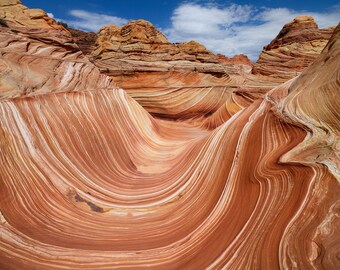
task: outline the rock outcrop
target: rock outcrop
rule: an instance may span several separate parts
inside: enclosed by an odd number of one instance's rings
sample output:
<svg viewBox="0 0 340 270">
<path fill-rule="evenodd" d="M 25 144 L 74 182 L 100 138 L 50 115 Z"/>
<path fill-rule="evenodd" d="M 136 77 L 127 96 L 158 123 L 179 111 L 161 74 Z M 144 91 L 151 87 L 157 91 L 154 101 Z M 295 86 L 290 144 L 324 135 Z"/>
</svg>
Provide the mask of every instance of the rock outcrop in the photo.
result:
<svg viewBox="0 0 340 270">
<path fill-rule="evenodd" d="M 257 63 L 251 63 L 245 55 L 237 55 L 231 58 L 220 55 L 215 55 L 208 51 L 201 45 L 195 42 L 172 44 L 168 42 L 167 38 L 150 23 L 143 20 L 133 21 L 124 26 L 111 26 L 105 27 L 99 32 L 94 50 L 92 54 L 92 61 L 104 73 L 110 76 L 119 86 L 123 88 L 145 108 L 151 113 L 158 116 L 179 119 L 190 117 L 198 117 L 215 113 L 221 105 L 237 93 L 243 96 L 248 95 L 249 100 L 254 100 L 276 86 L 296 76 L 318 56 L 330 37 L 333 28 L 319 30 L 312 17 L 302 16 L 285 25 L 279 35 L 263 50 Z M 170 100 L 181 96 L 183 103 L 173 107 Z M 199 93 L 207 98 L 195 100 L 191 98 L 193 93 Z M 191 109 L 191 103 L 205 109 L 201 110 Z M 217 103 L 212 104 L 210 99 L 211 95 Z M 206 76 L 210 74 L 215 77 Z M 166 85 L 162 82 L 168 81 Z"/>
<path fill-rule="evenodd" d="M 62 36 L 69 36 L 69 33 L 60 25 L 56 21 L 49 17 L 43 10 L 39 9 L 29 9 L 23 5 L 19 0 L 2 0 L 0 3 L 0 18 L 7 23 L 8 26 L 18 28 L 23 31 L 30 31 L 33 29 L 43 29 L 51 32 L 55 30 Z M 45 37 L 50 38 L 54 36 L 49 34 Z M 40 33 L 37 31 L 37 36 Z"/>
<path fill-rule="evenodd" d="M 109 79 L 90 63 L 73 42 L 63 43 L 72 38 L 67 30 L 48 24 L 42 28 L 32 27 L 34 18 L 26 17 L 26 23 L 19 26 L 8 18 L 15 18 L 9 5 L 14 3 L 13 12 L 23 7 L 17 1 L 8 0 L 0 8 L 5 7 L 8 26 L 1 27 L 0 58 L 1 64 L 0 93 L 6 93 L 0 101 L 0 269 L 162 269 L 339 269 L 340 222 L 339 215 L 340 198 L 338 142 L 340 130 L 338 118 L 340 105 L 337 98 L 340 87 L 340 25 L 319 58 L 298 77 L 281 85 L 262 95 L 245 88 L 225 92 L 225 99 L 209 85 L 224 81 L 223 87 L 229 87 L 238 79 L 232 76 L 218 77 L 195 72 L 181 73 L 156 72 L 147 79 L 139 72 L 131 76 L 131 85 L 147 83 L 150 98 L 145 100 L 154 110 L 157 98 L 166 100 L 150 88 L 151 80 L 157 88 L 179 85 L 178 91 L 172 88 L 164 114 L 171 113 L 170 105 L 189 112 L 186 120 L 168 121 L 153 117 L 122 89 L 116 88 Z M 204 91 L 190 92 L 189 86 L 206 86 Z M 200 111 L 207 115 L 201 119 L 193 111 Z M 151 37 L 162 38 L 157 32 L 151 32 Z M 120 83 L 128 86 L 127 75 Z"/>
<path fill-rule="evenodd" d="M 287 83 L 287 89 L 276 89 L 268 96 L 273 98 L 280 97 L 276 103 L 277 111 L 280 115 L 290 119 L 294 124 L 305 127 L 309 134 L 309 138 L 296 148 L 285 156 L 284 159 L 296 159 L 296 161 L 308 163 L 322 163 L 329 167 L 336 176 L 340 178 L 340 124 L 339 120 L 340 110 L 340 99 L 338 97 L 340 93 L 340 23 L 335 30 L 331 39 L 325 47 L 321 56 L 307 69 L 298 77 Z"/>
<path fill-rule="evenodd" d="M 173 44 L 168 41 L 166 37 L 149 22 L 142 20 L 130 21 L 125 27 L 112 25 L 103 28 L 99 31 L 91 60 L 103 73 L 109 76 L 132 97 L 151 113 L 156 116 L 174 119 L 185 119 L 210 115 L 218 110 L 220 106 L 233 96 L 232 91 L 242 88 L 240 86 L 251 72 L 252 66 L 248 58 L 242 55 L 228 59 L 220 55 L 215 55 L 209 51 L 202 45 L 194 41 Z M 178 104 L 173 105 L 173 100 L 177 100 Z"/>
<path fill-rule="evenodd" d="M 114 75 L 135 72 L 161 72 L 174 71 L 187 72 L 192 71 L 204 73 L 219 74 L 223 75 L 225 72 L 223 65 L 220 64 L 216 56 L 205 48 L 204 46 L 194 41 L 183 43 L 171 44 L 166 37 L 149 22 L 144 20 L 135 20 L 123 26 L 112 25 L 102 28 L 98 33 L 94 51 L 92 55 L 94 63 L 104 72 L 110 75 Z"/>
<path fill-rule="evenodd" d="M 85 55 L 90 56 L 92 52 L 94 49 L 95 42 L 97 37 L 96 33 L 92 32 L 87 32 L 80 30 L 75 29 L 68 27 L 67 29 L 71 34 L 73 38 L 73 41 L 77 44 L 79 48 Z"/>
<path fill-rule="evenodd" d="M 269 45 L 265 46 L 256 63 L 253 69 L 253 73 L 273 77 L 283 82 L 294 77 L 302 72 L 307 67 L 318 57 L 333 33 L 334 27 L 323 29 L 319 29 L 312 16 L 300 16 L 285 25 L 274 40 Z"/>
<path fill-rule="evenodd" d="M 235 55 L 233 57 L 229 58 L 222 54 L 217 54 L 217 57 L 219 61 L 223 64 L 240 64 L 247 65 L 251 66 L 252 64 L 248 57 L 247 56 L 243 54 Z"/>
<path fill-rule="evenodd" d="M 4 98 L 35 95 L 44 93 L 59 92 L 80 91 L 111 87 L 115 86 L 112 79 L 100 73 L 98 69 L 83 54 L 73 40 L 70 32 L 50 18 L 41 10 L 37 9 L 31 10 L 21 4 L 20 1 L 8 0 L 1 2 L 0 9 L 0 17 L 7 24 L 0 26 L 0 99 Z"/>
</svg>

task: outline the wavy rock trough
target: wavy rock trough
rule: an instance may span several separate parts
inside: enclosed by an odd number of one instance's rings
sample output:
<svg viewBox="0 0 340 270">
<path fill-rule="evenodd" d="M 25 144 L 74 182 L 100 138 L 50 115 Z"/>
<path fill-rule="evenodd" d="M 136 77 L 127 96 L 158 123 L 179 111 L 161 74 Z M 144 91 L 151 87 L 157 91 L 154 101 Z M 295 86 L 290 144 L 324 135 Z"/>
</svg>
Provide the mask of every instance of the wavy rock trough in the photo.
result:
<svg viewBox="0 0 340 270">
<path fill-rule="evenodd" d="M 54 39 L 59 32 L 63 39 L 65 29 L 52 27 L 32 28 L 16 26 L 7 16 L 8 26 L 1 28 L 2 39 L 0 60 L 7 65 L 6 73 L 2 71 L 0 79 L 0 187 L 0 269 L 271 269 L 338 269 L 340 265 L 339 256 L 340 239 L 338 167 L 339 103 L 334 97 L 339 94 L 340 25 L 336 30 L 321 56 L 297 78 L 273 89 L 264 97 L 239 89 L 218 107 L 219 96 L 211 95 L 206 103 L 216 104 L 216 111 L 203 119 L 192 116 L 185 121 L 169 121 L 154 117 L 122 89 L 115 87 L 110 78 L 100 74 L 74 44 L 63 46 Z M 6 8 L 6 14 L 24 8 L 18 1 L 6 0 L 11 6 L 0 6 L 0 14 Z M 175 73 L 162 83 L 170 83 L 178 75 L 183 82 L 186 75 Z M 68 88 L 60 82 L 66 77 L 70 81 Z M 36 32 L 45 33 L 43 38 L 36 38 Z M 208 98 L 199 91 L 196 98 Z M 16 44 L 16 53 L 8 49 Z M 201 109 L 192 103 L 192 111 Z M 205 84 L 201 75 L 195 79 Z M 28 26 L 33 19 L 26 17 Z M 32 88 L 34 77 L 38 83 Z"/>
<path fill-rule="evenodd" d="M 133 98 L 153 115 L 175 119 L 186 119 L 191 117 L 204 118 L 216 112 L 221 105 L 227 102 L 232 104 L 233 110 L 238 107 L 234 103 L 234 99 L 240 96 L 247 96 L 248 102 L 262 96 L 274 87 L 298 75 L 316 59 L 328 41 L 335 27 L 320 30 L 311 16 L 300 16 L 285 25 L 275 39 L 264 49 L 256 63 L 251 63 L 245 55 L 237 55 L 231 58 L 221 55 L 215 55 L 196 42 L 173 44 L 169 43 L 166 37 L 149 22 L 142 20 L 132 21 L 124 26 L 117 26 L 113 25 L 102 28 L 98 33 L 92 55 L 91 60 L 103 73 L 108 75 Z"/>
<path fill-rule="evenodd" d="M 252 65 L 246 57 L 239 56 L 234 59 L 228 59 L 220 55 L 215 55 L 209 51 L 202 45 L 194 41 L 173 44 L 168 41 L 166 37 L 149 22 L 144 20 L 130 21 L 126 26 L 117 26 L 113 25 L 102 28 L 98 33 L 91 60 L 100 70 L 104 74 L 109 76 L 133 98 L 139 102 L 147 111 L 158 117 L 175 119 L 204 118 L 214 113 L 227 101 L 232 104 L 232 108 L 226 109 L 235 112 L 240 107 L 234 104 L 235 95 L 232 91 L 237 90 L 251 72 Z"/>
</svg>

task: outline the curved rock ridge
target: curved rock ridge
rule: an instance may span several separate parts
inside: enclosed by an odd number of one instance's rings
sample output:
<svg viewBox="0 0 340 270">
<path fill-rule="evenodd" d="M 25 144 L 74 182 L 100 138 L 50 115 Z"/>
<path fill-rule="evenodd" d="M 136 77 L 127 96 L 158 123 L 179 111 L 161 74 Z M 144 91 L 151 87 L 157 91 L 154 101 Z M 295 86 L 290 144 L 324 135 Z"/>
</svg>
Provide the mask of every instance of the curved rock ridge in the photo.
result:
<svg viewBox="0 0 340 270">
<path fill-rule="evenodd" d="M 230 99 L 234 90 L 239 89 L 241 84 L 249 74 L 251 70 L 251 65 L 234 63 L 222 64 L 217 56 L 212 53 L 200 44 L 194 41 L 183 43 L 171 44 L 163 34 L 154 27 L 151 23 L 144 20 L 130 21 L 126 26 L 119 26 L 111 25 L 103 28 L 99 31 L 91 60 L 103 73 L 109 76 L 132 97 L 136 100 L 149 112 L 158 117 L 176 119 L 200 118 L 200 122 L 205 121 L 205 117 L 215 112 Z"/>
<path fill-rule="evenodd" d="M 320 56 L 316 61 L 297 78 L 287 83 L 288 88 L 273 90 L 269 97 L 274 97 L 279 96 L 276 106 L 278 112 L 295 123 L 306 128 L 309 134 L 304 143 L 286 155 L 285 159 L 290 158 L 295 158 L 300 161 L 316 163 L 315 162 L 326 164 L 334 174 L 340 179 L 340 124 L 339 120 L 340 110 L 340 101 L 338 97 L 340 93 L 340 23 L 335 30 L 330 40 Z M 302 151 L 304 155 L 300 156 Z"/>
<path fill-rule="evenodd" d="M 241 109 L 247 107 L 258 98 L 262 98 L 269 89 L 263 86 L 257 86 L 254 88 L 242 86 L 242 82 L 244 78 L 238 75 L 225 76 L 221 78 L 217 78 L 208 74 L 189 72 L 154 72 L 150 73 L 136 73 L 132 76 L 114 77 L 115 82 L 122 88 L 145 109 L 155 117 L 182 121 L 185 120 L 194 120 L 195 125 L 202 125 L 214 113 L 228 108 L 227 118 L 231 116 Z"/>
<path fill-rule="evenodd" d="M 292 21 L 286 24 L 282 29 L 277 36 L 269 45 L 265 46 L 253 68 L 253 73 L 273 77 L 283 82 L 296 76 L 302 72 L 307 67 L 318 57 L 333 33 L 334 27 L 330 27 L 325 29 L 319 29 L 312 16 L 298 16 Z"/>
<path fill-rule="evenodd" d="M 131 21 L 127 24 L 123 26 L 110 25 L 103 28 L 98 32 L 95 48 L 92 54 L 94 63 L 104 72 L 113 75 L 142 71 L 142 72 L 149 71 L 178 71 L 185 72 L 192 71 L 217 74 L 224 74 L 225 71 L 215 55 L 209 51 L 202 45 L 194 41 L 173 44 L 168 41 L 166 37 L 149 22 L 144 20 Z"/>
<path fill-rule="evenodd" d="M 280 157 L 303 140 L 305 132 L 280 120 L 272 113 L 268 102 L 259 100 L 215 129 L 209 132 L 187 126 L 152 119 L 144 110 L 121 90 L 107 90 L 43 95 L 30 98 L 9 100 L 0 102 L 1 152 L 1 217 L 0 266 L 4 269 L 76 269 L 87 267 L 92 269 L 117 268 L 191 269 L 212 268 L 246 269 L 252 267 L 263 269 L 290 268 L 295 265 L 305 270 L 313 265 L 335 266 L 333 245 L 323 243 L 337 234 L 324 233 L 326 218 L 334 219 L 334 201 L 339 198 L 328 193 L 339 194 L 339 186 L 326 168 L 316 164 L 307 166 L 277 163 Z M 319 246 L 325 247 L 329 260 L 320 253 Z M 307 238 L 311 232 L 316 234 L 314 239 Z M 247 154 L 247 149 L 252 149 L 252 155 Z"/>
<path fill-rule="evenodd" d="M 227 100 L 238 87 L 230 84 L 232 80 L 229 76 L 222 78 L 217 78 L 208 74 L 203 74 L 191 72 L 154 72 L 150 73 L 136 73 L 132 76 L 124 77 L 120 80 L 115 77 L 115 82 L 121 87 L 150 113 L 155 116 L 170 119 L 187 119 L 207 116 L 218 110 Z"/>
<path fill-rule="evenodd" d="M 136 73 L 116 78 L 130 93 L 116 87 L 90 63 L 74 44 L 65 46 L 53 37 L 32 38 L 31 34 L 39 30 L 23 30 L 17 33 L 10 27 L 1 27 L 0 59 L 7 69 L 1 69 L 0 93 L 6 93 L 0 101 L 0 269 L 151 269 L 323 269 L 339 269 L 340 227 L 340 185 L 337 179 L 339 120 L 339 102 L 336 98 L 339 91 L 340 25 L 318 60 L 298 77 L 275 88 L 266 95 L 268 89 L 239 87 L 244 81 L 244 77 L 231 74 L 220 78 L 196 72 L 156 72 L 149 74 Z M 144 107 L 156 114 L 163 111 L 165 115 L 177 115 L 173 121 L 155 118 Z M 145 82 L 147 89 L 138 95 Z M 60 40 L 66 38 L 63 28 Z M 152 32 L 152 37 L 159 37 L 157 32 Z M 155 91 L 150 88 L 153 83 Z"/>
<path fill-rule="evenodd" d="M 232 96 L 237 96 L 236 92 L 242 93 L 241 103 L 245 97 L 244 93 L 251 93 L 251 99 L 247 99 L 246 104 L 249 105 L 249 100 L 254 100 L 280 84 L 294 77 L 311 63 L 320 53 L 330 36 L 333 28 L 319 30 L 312 17 L 301 16 L 286 25 L 277 37 L 268 45 L 257 63 L 251 63 L 246 56 L 240 55 L 230 58 L 220 55 L 214 55 L 199 44 L 194 42 L 179 44 L 170 44 L 164 35 L 150 23 L 144 20 L 132 21 L 124 26 L 109 26 L 102 28 L 98 35 L 92 61 L 105 74 L 109 75 L 119 86 L 123 88 L 146 109 L 155 116 L 174 119 L 200 118 L 204 122 L 206 117 L 214 113 L 229 100 L 233 100 Z M 207 61 L 209 66 L 214 65 L 213 70 L 207 66 Z M 217 64 L 219 71 L 214 70 Z M 239 103 L 236 107 L 242 108 Z M 214 76 L 206 75 L 210 73 Z"/>
</svg>

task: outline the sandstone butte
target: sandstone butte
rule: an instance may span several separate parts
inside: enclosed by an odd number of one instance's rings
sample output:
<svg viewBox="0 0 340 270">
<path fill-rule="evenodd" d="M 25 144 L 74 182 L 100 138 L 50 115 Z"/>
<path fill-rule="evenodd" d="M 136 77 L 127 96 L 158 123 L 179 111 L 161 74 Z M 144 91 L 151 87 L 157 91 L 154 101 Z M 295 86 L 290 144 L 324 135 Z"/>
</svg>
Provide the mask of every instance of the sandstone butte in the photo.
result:
<svg viewBox="0 0 340 270">
<path fill-rule="evenodd" d="M 144 20 L 135 20 L 123 26 L 110 25 L 99 30 L 92 56 L 97 66 L 102 70 L 106 71 L 110 74 L 135 71 L 149 72 L 162 71 L 178 71 L 182 72 L 189 71 L 193 71 L 220 74 L 225 74 L 223 66 L 219 62 L 216 56 L 202 45 L 194 41 L 183 43 L 173 44 L 168 41 L 166 37 L 149 22 Z"/>
<path fill-rule="evenodd" d="M 340 29 L 338 25 L 319 56 L 297 76 L 283 82 L 271 81 L 275 86 L 270 89 L 266 75 L 249 74 L 254 84 L 242 85 L 242 73 L 226 74 L 221 77 L 195 71 L 157 71 L 150 78 L 173 94 L 166 101 L 174 107 L 188 106 L 182 99 L 189 101 L 191 114 L 168 115 L 170 108 L 158 107 L 159 114 L 147 112 L 163 104 L 167 98 L 156 91 L 153 98 L 145 98 L 141 106 L 137 101 L 138 77 L 142 88 L 150 72 L 145 71 L 129 74 L 137 93 L 131 96 L 115 84 L 128 85 L 128 76 L 115 74 L 110 77 L 99 71 L 105 63 L 111 68 L 111 63 L 105 62 L 95 65 L 81 52 L 69 32 L 40 10 L 29 10 L 16 0 L 2 0 L 0 6 L 0 165 L 0 269 L 280 269 L 339 269 L 340 231 L 340 173 L 339 151 Z M 221 84 L 219 91 L 211 86 L 215 79 Z M 131 62 L 128 56 L 127 63 L 121 70 L 129 70 Z M 154 36 L 163 39 L 162 35 L 155 31 Z"/>
</svg>

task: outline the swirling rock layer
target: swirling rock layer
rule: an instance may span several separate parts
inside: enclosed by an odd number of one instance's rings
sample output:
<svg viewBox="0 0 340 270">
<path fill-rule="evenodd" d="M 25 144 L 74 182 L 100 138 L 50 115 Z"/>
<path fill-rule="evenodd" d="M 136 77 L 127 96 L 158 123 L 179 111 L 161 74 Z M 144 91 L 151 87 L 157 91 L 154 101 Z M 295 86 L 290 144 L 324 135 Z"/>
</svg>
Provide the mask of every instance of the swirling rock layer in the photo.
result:
<svg viewBox="0 0 340 270">
<path fill-rule="evenodd" d="M 295 123 L 299 125 L 307 126 L 311 137 L 305 141 L 303 145 L 290 154 L 292 156 L 298 156 L 306 162 L 318 162 L 326 164 L 332 171 L 335 175 L 340 176 L 340 163 L 339 159 L 340 147 L 339 143 L 340 139 L 340 124 L 339 120 L 340 110 L 340 101 L 338 97 L 340 90 L 340 23 L 335 30 L 331 39 L 323 51 L 323 53 L 314 63 L 297 78 L 291 81 L 288 89 L 276 89 L 269 95 L 276 103 L 277 112 Z M 305 151 L 303 158 L 297 153 Z"/>
<path fill-rule="evenodd" d="M 149 111 L 163 110 L 164 115 L 174 115 L 178 112 L 186 121 L 168 121 L 155 118 L 123 90 L 117 88 L 89 62 L 72 42 L 66 46 L 56 41 L 65 38 L 68 34 L 50 38 L 33 38 L 35 32 L 42 33 L 46 29 L 12 32 L 14 23 L 8 28 L 1 29 L 1 61 L 8 66 L 0 78 L 0 116 L 0 269 L 271 269 L 339 269 L 340 187 L 335 169 L 339 163 L 336 144 L 340 128 L 336 117 L 339 106 L 334 97 L 339 91 L 339 34 L 338 27 L 321 57 L 298 78 L 273 89 L 264 98 L 259 89 L 237 89 L 231 93 L 226 88 L 240 78 L 232 75 L 221 78 L 194 73 L 166 73 L 149 75 L 156 88 L 154 93 L 148 88 L 150 98 L 140 97 L 145 106 L 149 100 Z M 164 108 L 155 109 L 165 103 L 166 91 L 177 93 L 174 89 L 164 89 L 169 83 L 172 88 L 174 81 L 194 98 L 183 103 L 181 95 L 172 100 L 172 107 L 179 107 L 171 111 L 171 102 Z M 312 145 L 331 143 L 326 156 L 307 159 L 304 145 Z M 138 89 L 134 89 L 141 73 L 131 78 L 130 91 L 138 100 Z M 200 110 L 204 113 L 214 111 L 202 119 L 193 112 Z M 186 80 L 197 87 L 191 93 Z M 219 86 L 201 91 L 205 84 Z M 124 77 L 123 84 L 129 90 L 128 80 Z M 154 105 L 157 96 L 161 96 L 158 105 Z M 74 68 L 64 69 L 70 62 Z M 76 69 L 75 63 L 80 63 L 83 67 Z M 223 79 L 226 85 L 217 85 Z M 37 65 L 49 67 L 41 70 Z M 323 131 L 325 136 L 318 136 Z"/>
<path fill-rule="evenodd" d="M 232 119 L 211 132 L 155 121 L 122 91 L 113 90 L 78 93 L 58 94 L 1 102 L 1 180 L 1 263 L 3 267 L 28 268 L 76 268 L 83 264 L 91 268 L 110 268 L 126 266 L 132 268 L 219 268 L 226 265 L 231 269 L 254 267 L 265 269 L 277 268 L 281 264 L 307 266 L 319 258 L 317 246 L 323 243 L 323 236 L 315 242 L 305 238 L 320 225 L 337 197 L 324 195 L 328 192 L 339 192 L 339 186 L 327 170 L 316 164 L 311 167 L 278 163 L 279 157 L 303 140 L 305 133 L 299 129 L 283 123 L 270 112 L 270 105 L 264 101 L 258 101 Z M 305 248 L 286 241 L 293 235 L 303 240 Z M 252 148 L 252 156 L 246 152 Z M 279 260 L 283 253 L 285 261 Z M 311 261 L 308 251 L 313 253 Z"/>
<path fill-rule="evenodd" d="M 150 23 L 144 20 L 132 21 L 122 27 L 113 25 L 102 28 L 98 34 L 94 50 L 92 54 L 92 62 L 105 74 L 110 76 L 118 85 L 122 87 L 146 109 L 155 116 L 176 119 L 181 119 L 191 117 L 204 117 L 215 113 L 221 105 L 231 99 L 240 92 L 249 92 L 257 97 L 267 92 L 274 87 L 296 76 L 316 59 L 328 41 L 334 28 L 319 29 L 312 17 L 300 16 L 284 26 L 278 35 L 262 52 L 257 63 L 251 63 L 245 55 L 239 55 L 229 58 L 222 55 L 214 55 L 199 44 L 193 41 L 186 43 L 172 44 L 168 42 L 167 38 Z"/>
<path fill-rule="evenodd" d="M 91 60 L 105 74 L 109 76 L 132 97 L 136 100 L 149 112 L 158 117 L 177 119 L 200 118 L 203 122 L 203 118 L 214 113 L 229 100 L 233 103 L 234 90 L 240 89 L 240 86 L 251 71 L 251 65 L 247 58 L 240 56 L 234 59 L 229 59 L 228 64 L 222 61 L 225 57 L 214 55 L 199 43 L 192 41 L 185 43 L 172 44 L 168 42 L 167 38 L 150 23 L 143 20 L 129 22 L 126 26 L 117 26 L 113 25 L 102 28 L 98 34 Z M 233 105 L 232 111 L 236 112 L 241 106 Z M 234 113 L 227 112 L 229 116 Z"/>
<path fill-rule="evenodd" d="M 0 26 L 0 99 L 9 97 L 30 96 L 45 93 L 79 91 L 90 90 L 102 88 L 116 87 L 112 80 L 106 76 L 101 74 L 97 68 L 86 58 L 73 41 L 71 34 L 64 28 L 46 15 L 43 11 L 39 10 L 40 15 L 33 16 L 31 11 L 19 3 L 7 6 L 0 6 L 0 14 L 8 26 Z"/>
</svg>

